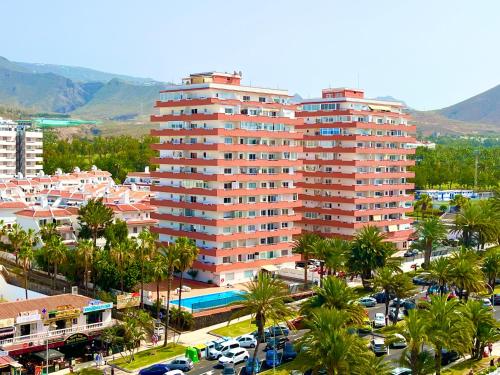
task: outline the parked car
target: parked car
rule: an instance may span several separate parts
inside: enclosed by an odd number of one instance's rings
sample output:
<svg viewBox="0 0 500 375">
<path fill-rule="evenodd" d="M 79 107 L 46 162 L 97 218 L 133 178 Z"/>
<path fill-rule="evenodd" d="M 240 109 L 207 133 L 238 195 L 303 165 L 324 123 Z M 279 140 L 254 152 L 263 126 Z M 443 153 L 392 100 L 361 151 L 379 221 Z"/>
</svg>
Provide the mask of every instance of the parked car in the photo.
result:
<svg viewBox="0 0 500 375">
<path fill-rule="evenodd" d="M 223 366 L 227 364 L 235 364 L 246 361 L 249 357 L 249 354 L 247 350 L 243 348 L 236 348 L 230 350 L 224 354 L 224 355 L 219 358 L 219 364 Z"/>
<path fill-rule="evenodd" d="M 265 328 L 263 332 L 264 333 L 264 337 L 266 340 L 270 337 L 272 336 L 270 330 L 267 328 Z M 256 330 L 250 334 L 256 338 L 258 337 L 258 330 Z"/>
<path fill-rule="evenodd" d="M 400 367 L 396 367 L 398 368 L 394 368 L 391 372 L 391 375 L 412 375 L 412 370 L 408 368 Z"/>
<path fill-rule="evenodd" d="M 385 344 L 384 338 L 376 337 L 370 341 L 370 349 L 375 353 L 373 354 L 380 355 L 387 354 L 388 352 L 387 346 Z"/>
<path fill-rule="evenodd" d="M 279 366 L 282 362 L 282 358 L 283 354 L 282 353 L 277 351 L 278 350 L 268 350 L 266 353 L 265 363 L 266 367 L 271 368 Z"/>
<path fill-rule="evenodd" d="M 250 357 L 246 362 L 244 369 L 246 374 L 258 373 L 260 372 L 262 368 L 260 360 L 257 358 Z"/>
<path fill-rule="evenodd" d="M 362 306 L 367 307 L 374 307 L 377 305 L 377 301 L 375 298 L 371 297 L 363 297 L 359 299 L 359 302 Z"/>
<path fill-rule="evenodd" d="M 277 338 L 271 337 L 273 338 L 269 338 L 266 342 L 266 346 L 264 349 L 264 351 L 273 349 L 277 349 L 278 350 L 283 348 L 286 342 L 290 341 L 287 337 L 275 337 Z"/>
<path fill-rule="evenodd" d="M 171 370 L 164 374 L 167 375 L 184 375 L 184 372 L 181 370 Z"/>
<path fill-rule="evenodd" d="M 283 351 L 283 356 L 282 360 L 284 361 L 287 361 L 295 359 L 297 355 L 297 353 L 294 348 L 293 344 L 291 342 L 287 342 L 284 344 Z"/>
<path fill-rule="evenodd" d="M 163 375 L 170 371 L 171 369 L 170 367 L 165 364 L 156 364 L 141 370 L 139 372 L 140 375 Z"/>
<path fill-rule="evenodd" d="M 490 299 L 486 298 L 482 298 L 481 300 L 483 307 L 487 308 L 487 309 L 491 310 L 493 309 L 493 305 Z"/>
<path fill-rule="evenodd" d="M 429 273 L 422 273 L 412 278 L 413 283 L 417 285 L 426 285 L 424 286 L 430 285 L 433 283 L 428 280 Z"/>
<path fill-rule="evenodd" d="M 222 375 L 236 375 L 236 371 L 235 370 L 234 365 L 230 364 L 228 364 L 223 366 Z"/>
<path fill-rule="evenodd" d="M 402 310 L 403 309 L 400 309 L 397 316 L 396 315 L 396 308 L 390 308 L 388 316 L 391 321 L 396 321 L 394 320 L 400 321 L 404 319 L 404 314 Z"/>
<path fill-rule="evenodd" d="M 249 334 L 245 334 L 245 335 L 240 336 L 235 339 L 240 345 L 240 347 L 247 348 L 254 348 L 257 344 L 257 340 L 254 336 Z"/>
<path fill-rule="evenodd" d="M 457 352 L 453 351 L 449 351 L 446 349 L 442 349 L 441 352 L 441 362 L 442 366 L 448 365 L 449 364 L 459 359 L 459 355 Z"/>
<path fill-rule="evenodd" d="M 194 367 L 194 365 L 191 359 L 185 357 L 181 357 L 173 360 L 166 365 L 171 369 L 174 370 L 174 369 L 179 370 L 186 372 L 190 370 Z"/>
<path fill-rule="evenodd" d="M 405 257 L 414 257 L 418 255 L 419 253 L 419 251 L 415 249 L 409 249 L 402 255 Z"/>
<path fill-rule="evenodd" d="M 391 301 L 389 306 L 392 307 L 396 307 L 399 300 L 399 304 L 400 308 L 404 307 L 404 305 L 406 301 L 406 299 L 402 299 L 396 298 Z"/>
<path fill-rule="evenodd" d="M 376 313 L 374 319 L 373 324 L 374 328 L 381 328 L 386 326 L 386 321 L 385 317 L 383 313 Z"/>
<path fill-rule="evenodd" d="M 375 293 L 371 297 L 375 299 L 376 299 L 377 303 L 385 303 L 386 299 L 386 295 L 384 291 L 383 291 Z M 396 297 L 391 293 L 389 293 L 389 300 L 390 300 Z"/>
<path fill-rule="evenodd" d="M 280 325 L 273 326 L 268 328 L 269 333 L 271 337 L 280 336 L 285 335 L 283 336 L 288 336 L 290 331 L 288 327 L 284 324 L 280 324 Z"/>
<path fill-rule="evenodd" d="M 396 333 L 397 334 L 394 334 L 392 339 L 391 342 L 390 347 L 395 348 L 404 348 L 407 346 L 407 342 L 405 338 L 405 337 L 400 334 Z"/>
<path fill-rule="evenodd" d="M 500 305 L 500 294 L 494 294 L 491 298 L 491 300 L 494 306 L 495 305 Z"/>
<path fill-rule="evenodd" d="M 232 349 L 240 347 L 239 342 L 235 340 L 230 340 L 219 343 L 215 343 L 214 347 L 208 351 L 208 358 L 211 359 L 218 359 L 227 352 Z"/>
</svg>

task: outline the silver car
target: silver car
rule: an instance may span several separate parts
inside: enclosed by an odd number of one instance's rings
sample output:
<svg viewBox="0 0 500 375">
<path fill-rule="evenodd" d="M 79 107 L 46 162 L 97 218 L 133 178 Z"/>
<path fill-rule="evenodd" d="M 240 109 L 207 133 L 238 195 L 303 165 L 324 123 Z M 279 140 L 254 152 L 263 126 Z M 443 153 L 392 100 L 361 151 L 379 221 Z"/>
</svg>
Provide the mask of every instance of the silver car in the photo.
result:
<svg viewBox="0 0 500 375">
<path fill-rule="evenodd" d="M 193 369 L 194 365 L 191 359 L 185 357 L 181 357 L 173 360 L 171 362 L 167 363 L 167 365 L 170 369 L 171 370 L 180 370 L 186 372 L 192 369 Z"/>
</svg>

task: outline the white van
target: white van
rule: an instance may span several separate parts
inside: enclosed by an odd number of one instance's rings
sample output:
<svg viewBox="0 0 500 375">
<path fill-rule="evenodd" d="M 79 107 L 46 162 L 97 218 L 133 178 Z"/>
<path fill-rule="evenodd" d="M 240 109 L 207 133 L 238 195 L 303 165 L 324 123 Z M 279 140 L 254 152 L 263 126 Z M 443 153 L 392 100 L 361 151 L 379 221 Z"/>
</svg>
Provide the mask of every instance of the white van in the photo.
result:
<svg viewBox="0 0 500 375">
<path fill-rule="evenodd" d="M 220 343 L 216 343 L 214 347 L 209 350 L 208 354 L 208 358 L 211 359 L 219 359 L 220 357 L 224 355 L 230 350 L 235 348 L 239 348 L 240 346 L 239 342 L 235 340 L 230 340 Z"/>
</svg>

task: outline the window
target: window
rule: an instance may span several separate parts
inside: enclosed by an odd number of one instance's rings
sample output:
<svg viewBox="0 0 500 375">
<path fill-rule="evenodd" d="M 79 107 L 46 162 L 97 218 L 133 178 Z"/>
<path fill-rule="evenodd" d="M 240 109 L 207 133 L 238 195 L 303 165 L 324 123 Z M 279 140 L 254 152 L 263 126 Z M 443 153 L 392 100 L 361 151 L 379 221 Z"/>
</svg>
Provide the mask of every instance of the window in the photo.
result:
<svg viewBox="0 0 500 375">
<path fill-rule="evenodd" d="M 224 159 L 227 160 L 232 160 L 232 153 L 224 153 Z"/>
<path fill-rule="evenodd" d="M 225 109 L 225 114 L 233 114 L 233 108 L 225 108 L 224 111 Z"/>
<path fill-rule="evenodd" d="M 230 168 L 224 168 L 224 174 L 232 174 L 232 169 Z"/>
<path fill-rule="evenodd" d="M 233 143 L 233 139 L 230 137 L 225 137 L 224 139 L 224 143 L 227 144 L 231 144 Z"/>
<path fill-rule="evenodd" d="M 222 259 L 223 264 L 224 263 L 230 263 L 230 257 L 228 256 L 224 257 Z"/>
<path fill-rule="evenodd" d="M 250 101 L 250 96 L 245 96 L 247 95 L 243 96 L 243 101 Z"/>
<path fill-rule="evenodd" d="M 228 204 L 231 203 L 231 198 L 229 197 L 224 197 L 224 204 Z"/>
<path fill-rule="evenodd" d="M 224 127 L 226 130 L 230 130 L 234 128 L 233 123 L 226 123 L 225 122 Z"/>
<path fill-rule="evenodd" d="M 138 228 L 137 227 L 133 227 L 133 232 L 134 234 L 138 233 Z"/>
<path fill-rule="evenodd" d="M 264 97 L 259 97 L 259 102 L 264 103 L 266 102 L 266 98 Z"/>
<path fill-rule="evenodd" d="M 244 271 L 244 278 L 253 278 L 253 271 L 251 270 L 246 270 L 248 271 Z"/>
<path fill-rule="evenodd" d="M 251 183 L 248 183 L 248 187 L 249 189 L 253 189 L 257 188 L 257 183 L 253 182 L 249 182 Z"/>
<path fill-rule="evenodd" d="M 226 278 L 225 276 L 226 281 L 233 281 L 234 279 L 234 273 L 227 273 L 225 274 Z"/>
</svg>

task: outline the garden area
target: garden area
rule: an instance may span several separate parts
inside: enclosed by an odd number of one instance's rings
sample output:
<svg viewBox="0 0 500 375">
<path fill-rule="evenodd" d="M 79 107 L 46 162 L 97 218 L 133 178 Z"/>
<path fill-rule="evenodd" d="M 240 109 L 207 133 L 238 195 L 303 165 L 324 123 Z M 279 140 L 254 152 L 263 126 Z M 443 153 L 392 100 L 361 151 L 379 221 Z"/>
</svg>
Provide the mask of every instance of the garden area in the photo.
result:
<svg viewBox="0 0 500 375">
<path fill-rule="evenodd" d="M 129 358 L 123 357 L 110 362 L 109 363 L 126 370 L 136 370 L 142 367 L 165 361 L 174 357 L 179 356 L 185 353 L 186 347 L 181 345 L 170 344 L 165 347 L 159 346 L 136 353 L 133 360 L 129 362 Z M 92 374 L 82 374 L 85 375 L 94 375 Z"/>
</svg>

